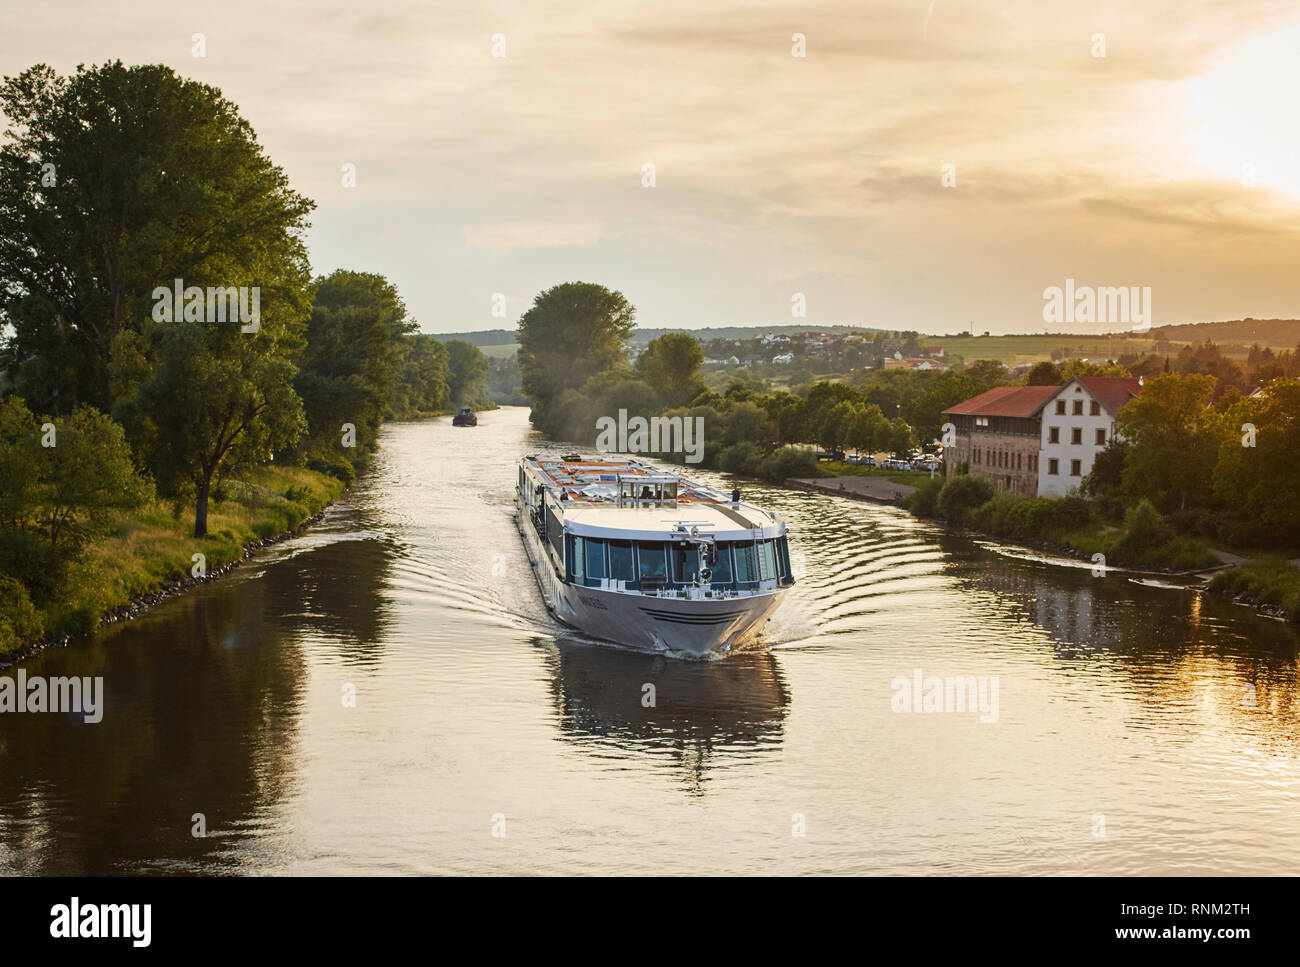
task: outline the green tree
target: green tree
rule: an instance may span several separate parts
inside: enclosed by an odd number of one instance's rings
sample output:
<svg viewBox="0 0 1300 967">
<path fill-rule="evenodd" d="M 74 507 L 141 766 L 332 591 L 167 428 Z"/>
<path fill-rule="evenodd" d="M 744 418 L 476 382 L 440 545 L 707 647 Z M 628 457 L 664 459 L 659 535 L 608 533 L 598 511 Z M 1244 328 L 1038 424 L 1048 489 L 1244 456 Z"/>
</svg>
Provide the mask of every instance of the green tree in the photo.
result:
<svg viewBox="0 0 1300 967">
<path fill-rule="evenodd" d="M 649 384 L 658 388 L 665 404 L 670 407 L 687 405 L 707 389 L 699 374 L 704 356 L 698 340 L 688 333 L 668 333 L 651 341 L 644 352 L 637 358 L 636 367 L 638 375 Z"/>
<path fill-rule="evenodd" d="M 209 496 L 219 476 L 239 467 L 272 459 L 275 451 L 291 447 L 307 428 L 301 400 L 294 390 L 295 369 L 289 353 L 265 324 L 258 335 L 240 335 L 239 328 L 175 323 L 155 326 L 148 334 L 153 359 L 148 376 L 120 408 L 129 422 L 148 426 L 148 437 L 159 442 L 152 449 L 154 471 L 164 494 L 179 494 L 191 486 L 195 504 L 194 536 L 206 537 Z"/>
<path fill-rule="evenodd" d="M 69 416 L 37 420 L 18 397 L 10 397 L 0 408 L 0 569 L 21 580 L 40 597 L 48 597 L 60 583 L 68 563 L 78 558 L 89 541 L 110 531 L 115 523 L 112 512 L 138 507 L 148 495 L 148 482 L 137 473 L 121 426 L 88 405 Z"/>
<path fill-rule="evenodd" d="M 285 174 L 269 160 L 237 108 L 211 86 L 183 79 L 163 65 L 126 67 L 118 60 L 63 76 L 40 64 L 0 84 L 0 107 L 11 123 L 8 140 L 0 149 L 0 323 L 14 327 L 2 360 L 20 391 L 40 409 L 62 414 L 88 402 L 107 411 L 115 402 L 110 393 L 111 352 L 119 332 L 139 332 L 155 305 L 154 289 L 182 278 L 186 286 L 261 286 L 265 308 L 273 281 L 262 271 L 300 238 L 313 203 L 290 190 Z"/>
<path fill-rule="evenodd" d="M 1060 385 L 1064 379 L 1061 369 L 1054 363 L 1050 361 L 1040 361 L 1029 370 L 1026 379 L 1026 385 L 1033 386 L 1051 386 Z"/>
<path fill-rule="evenodd" d="M 302 400 L 311 446 L 342 451 L 343 424 L 355 426 L 354 455 L 364 456 L 376 447 L 379 427 L 394 405 L 403 373 L 404 340 L 417 326 L 407 319 L 405 307 L 394 286 L 378 274 L 339 270 L 315 281 L 312 307 L 294 386 Z"/>
<path fill-rule="evenodd" d="M 523 390 L 536 401 L 532 416 L 534 424 L 545 430 L 552 430 L 555 404 L 566 391 L 577 391 L 592 375 L 624 365 L 627 342 L 634 327 L 635 309 L 621 293 L 593 283 L 569 282 L 544 290 L 535 297 L 532 307 L 520 317 L 517 336 L 520 346 L 518 354 Z"/>
<path fill-rule="evenodd" d="M 450 406 L 448 355 L 446 347 L 430 334 L 412 333 L 401 340 L 402 357 L 401 372 L 392 409 L 393 415 L 398 418 L 406 418 L 420 414 L 441 412 Z"/>
<path fill-rule="evenodd" d="M 1274 545 L 1300 543 L 1300 425 L 1300 378 L 1274 379 L 1260 396 L 1242 398 L 1230 408 L 1223 420 L 1213 480 L 1216 493 L 1239 516 L 1253 523 L 1253 540 Z"/>
<path fill-rule="evenodd" d="M 1123 473 L 1124 491 L 1135 497 L 1148 497 L 1158 508 L 1183 509 L 1190 504 L 1203 506 L 1211 502 L 1210 475 L 1214 465 L 1217 446 L 1216 414 L 1207 408 L 1215 389 L 1215 379 L 1207 375 L 1176 376 L 1171 374 L 1146 381 L 1142 393 L 1124 405 L 1117 414 L 1116 430 L 1130 445 Z"/>
<path fill-rule="evenodd" d="M 479 348 L 463 340 L 449 340 L 444 343 L 448 354 L 448 387 L 453 406 L 469 406 L 477 408 L 489 405 L 491 401 L 487 394 L 487 380 L 489 369 L 486 359 Z"/>
</svg>

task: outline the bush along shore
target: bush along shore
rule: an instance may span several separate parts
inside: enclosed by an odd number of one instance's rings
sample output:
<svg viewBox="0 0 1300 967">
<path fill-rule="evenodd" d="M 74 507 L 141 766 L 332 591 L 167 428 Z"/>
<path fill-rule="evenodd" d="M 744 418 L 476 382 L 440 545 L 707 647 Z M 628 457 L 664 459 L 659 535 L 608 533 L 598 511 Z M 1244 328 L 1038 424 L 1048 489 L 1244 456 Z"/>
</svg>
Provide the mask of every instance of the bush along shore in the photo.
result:
<svg viewBox="0 0 1300 967">
<path fill-rule="evenodd" d="M 1057 499 L 1023 497 L 1008 493 L 995 493 L 990 483 L 979 475 L 959 474 L 949 479 L 938 478 L 919 482 L 916 491 L 901 503 L 917 517 L 939 519 L 992 536 L 1073 555 L 1110 566 L 1167 573 L 1195 573 L 1218 566 L 1220 562 L 1199 539 L 1178 534 L 1148 500 L 1141 500 L 1109 520 L 1096 502 L 1073 496 Z"/>
<path fill-rule="evenodd" d="M 1249 561 L 1216 575 L 1210 582 L 1210 590 L 1230 597 L 1237 602 L 1255 606 L 1261 613 L 1300 625 L 1300 569 L 1281 558 L 1267 557 Z"/>
<path fill-rule="evenodd" d="M 0 574 L 0 664 L 23 660 L 46 648 L 64 646 L 72 635 L 89 632 L 98 626 L 131 619 L 174 596 L 229 572 L 261 548 L 298 535 L 322 518 L 325 510 L 346 488 L 342 479 L 303 467 L 264 466 L 250 471 L 243 480 L 229 481 L 219 489 L 210 514 L 210 535 L 196 539 L 186 518 L 163 501 L 153 500 L 133 512 L 121 514 L 105 537 L 88 545 L 77 559 L 69 563 L 59 595 L 33 601 L 21 583 Z"/>
</svg>

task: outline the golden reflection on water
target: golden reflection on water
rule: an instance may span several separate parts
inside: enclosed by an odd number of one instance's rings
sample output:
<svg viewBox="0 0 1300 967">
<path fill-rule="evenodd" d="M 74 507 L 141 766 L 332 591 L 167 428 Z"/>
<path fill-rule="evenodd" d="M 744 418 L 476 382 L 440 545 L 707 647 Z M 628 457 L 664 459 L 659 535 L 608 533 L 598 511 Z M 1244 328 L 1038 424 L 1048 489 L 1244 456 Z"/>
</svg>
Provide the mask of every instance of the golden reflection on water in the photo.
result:
<svg viewBox="0 0 1300 967">
<path fill-rule="evenodd" d="M 105 721 L 90 728 L 58 715 L 0 715 L 0 873 L 204 872 L 387 873 L 738 872 L 1284 874 L 1300 866 L 1300 644 L 1295 629 L 1195 590 L 1150 587 L 998 551 L 894 509 L 745 482 L 746 498 L 786 514 L 801 578 L 774 617 L 768 646 L 709 662 L 684 662 L 597 645 L 556 624 L 543 609 L 510 515 L 518 455 L 566 448 L 530 434 L 523 410 L 484 413 L 476 430 L 453 431 L 444 420 L 387 426 L 377 465 L 310 535 L 278 546 L 230 577 L 131 622 L 26 663 L 28 674 L 103 675 L 107 692 Z M 922 673 L 999 680 L 997 721 L 959 713 L 899 714 L 891 708 L 891 681 Z M 510 835 L 494 840 L 490 817 L 508 816 Z M 212 835 L 192 836 L 193 814 L 204 813 Z"/>
</svg>

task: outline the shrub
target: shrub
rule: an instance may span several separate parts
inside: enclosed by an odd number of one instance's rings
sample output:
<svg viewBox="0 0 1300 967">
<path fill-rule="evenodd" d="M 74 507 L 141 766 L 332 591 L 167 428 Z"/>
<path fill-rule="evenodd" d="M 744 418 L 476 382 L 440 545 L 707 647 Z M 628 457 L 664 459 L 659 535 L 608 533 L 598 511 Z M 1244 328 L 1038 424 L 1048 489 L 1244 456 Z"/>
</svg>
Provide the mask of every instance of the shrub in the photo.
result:
<svg viewBox="0 0 1300 967">
<path fill-rule="evenodd" d="M 20 581 L 8 576 L 0 575 L 0 654 L 11 652 L 23 644 L 38 638 L 44 631 L 42 616 L 31 601 L 26 588 Z"/>
<path fill-rule="evenodd" d="M 1262 558 L 1216 574 L 1209 585 L 1213 590 L 1235 594 L 1248 594 L 1261 604 L 1269 604 L 1282 607 L 1289 621 L 1300 624 L 1300 570 L 1281 559 Z"/>
<path fill-rule="evenodd" d="M 356 472 L 354 464 L 341 455 L 324 448 L 316 448 L 307 456 L 306 465 L 309 469 L 332 476 L 349 485 L 355 482 Z"/>
<path fill-rule="evenodd" d="M 760 476 L 771 480 L 780 481 L 791 478 L 806 477 L 816 477 L 818 472 L 815 453 L 809 450 L 795 447 L 784 447 L 774 451 L 760 461 L 757 468 Z"/>
<path fill-rule="evenodd" d="M 1174 530 L 1181 534 L 1190 534 L 1208 537 L 1217 536 L 1217 523 L 1215 515 L 1206 508 L 1190 508 L 1173 512 L 1167 517 Z"/>
<path fill-rule="evenodd" d="M 1023 522 L 1016 520 L 1024 514 L 1018 514 L 1025 499 L 1010 493 L 998 493 L 986 502 L 970 511 L 971 522 L 979 528 L 994 536 L 1021 536 L 1017 524 Z"/>
<path fill-rule="evenodd" d="M 915 492 L 903 500 L 903 506 L 916 516 L 931 518 L 938 515 L 937 501 L 946 481 L 941 477 L 937 477 L 931 480 L 927 479 L 918 484 Z"/>
<path fill-rule="evenodd" d="M 1154 550 L 1171 541 L 1175 535 L 1172 529 L 1149 500 L 1143 498 L 1125 514 L 1124 534 L 1114 547 L 1114 553 L 1119 560 L 1132 563 L 1155 563 Z"/>
<path fill-rule="evenodd" d="M 1139 541 L 1149 544 L 1158 544 L 1166 542 L 1174 536 L 1172 529 L 1150 501 L 1144 498 L 1125 514 L 1125 525 L 1126 537 L 1133 541 Z"/>
<path fill-rule="evenodd" d="M 753 476 L 757 476 L 758 466 L 762 458 L 762 452 L 756 443 L 745 441 L 723 448 L 718 455 L 718 466 L 726 472 Z"/>
<path fill-rule="evenodd" d="M 953 522 L 967 522 L 973 510 L 988 502 L 993 496 L 993 487 L 984 477 L 974 475 L 957 476 L 946 482 L 938 496 L 937 507 L 940 516 Z"/>
</svg>

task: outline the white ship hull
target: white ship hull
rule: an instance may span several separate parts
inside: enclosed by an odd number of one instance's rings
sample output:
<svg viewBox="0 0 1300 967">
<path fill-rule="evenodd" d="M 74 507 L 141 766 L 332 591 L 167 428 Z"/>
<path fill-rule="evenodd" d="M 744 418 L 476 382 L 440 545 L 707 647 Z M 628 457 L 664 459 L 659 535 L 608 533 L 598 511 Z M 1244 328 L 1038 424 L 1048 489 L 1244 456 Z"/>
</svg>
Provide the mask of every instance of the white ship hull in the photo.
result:
<svg viewBox="0 0 1300 967">
<path fill-rule="evenodd" d="M 643 593 L 575 585 L 564 582 L 558 574 L 545 545 L 530 523 L 526 509 L 518 506 L 517 522 L 546 606 L 556 618 L 590 636 L 633 647 L 696 656 L 729 651 L 761 634 L 769 614 L 777 607 L 784 588 L 778 587 L 715 597 L 695 588 L 684 596 L 676 593 Z"/>
</svg>

